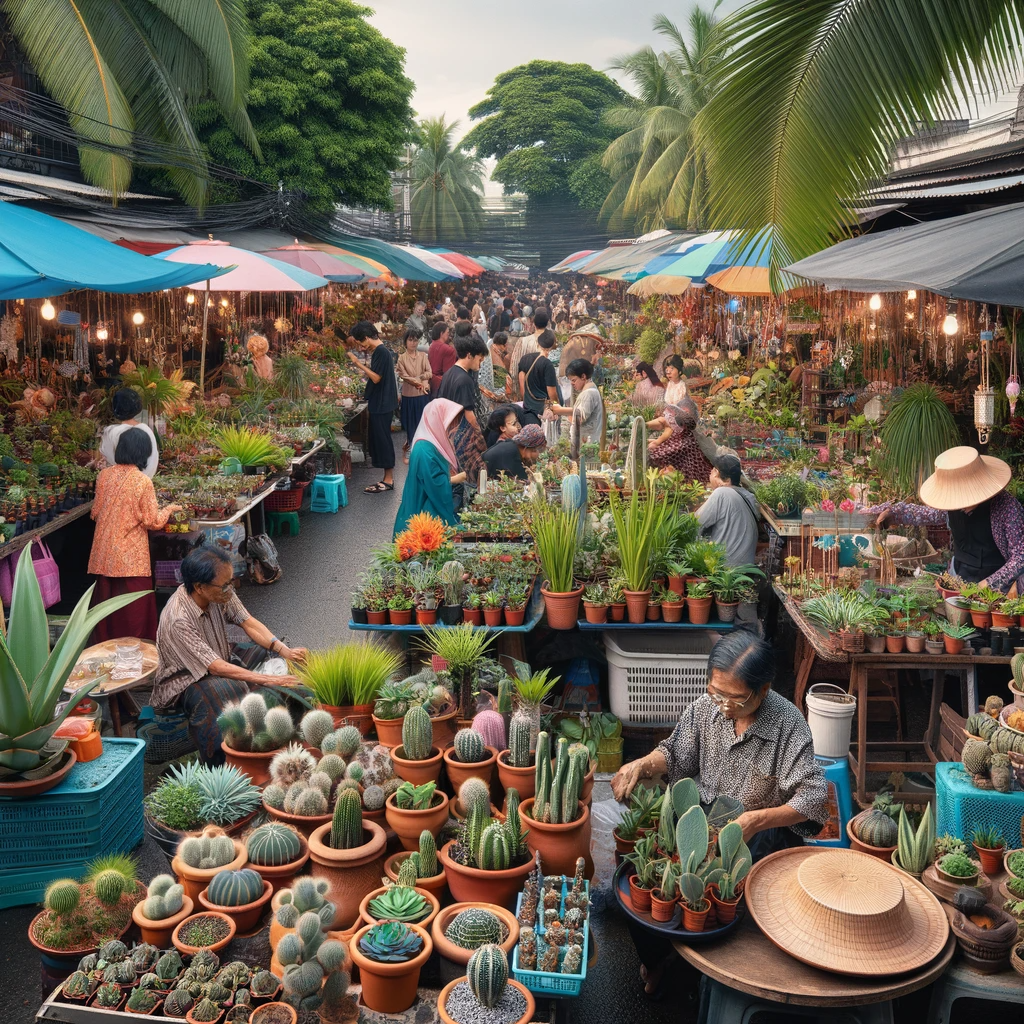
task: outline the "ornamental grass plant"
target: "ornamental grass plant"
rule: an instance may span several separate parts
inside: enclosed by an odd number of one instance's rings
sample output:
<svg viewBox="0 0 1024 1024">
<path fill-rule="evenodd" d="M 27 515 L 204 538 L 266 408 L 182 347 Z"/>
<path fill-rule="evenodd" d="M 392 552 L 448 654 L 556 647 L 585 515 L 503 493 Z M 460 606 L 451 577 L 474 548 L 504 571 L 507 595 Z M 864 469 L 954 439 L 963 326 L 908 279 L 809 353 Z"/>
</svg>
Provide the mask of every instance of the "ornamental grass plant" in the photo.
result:
<svg viewBox="0 0 1024 1024">
<path fill-rule="evenodd" d="M 614 490 L 610 495 L 610 507 L 615 525 L 623 574 L 630 590 L 640 592 L 648 590 L 658 554 L 655 543 L 664 532 L 666 519 L 675 515 L 675 505 L 661 496 L 658 491 L 658 473 L 651 470 L 647 476 L 647 491 L 645 497 L 641 497 L 640 488 L 634 490 L 627 504 Z"/>
<path fill-rule="evenodd" d="M 294 672 L 310 688 L 319 704 L 330 706 L 365 705 L 373 703 L 380 689 L 400 668 L 401 656 L 375 640 L 343 644 L 321 651 L 310 652 L 304 664 L 295 664 Z"/>
</svg>

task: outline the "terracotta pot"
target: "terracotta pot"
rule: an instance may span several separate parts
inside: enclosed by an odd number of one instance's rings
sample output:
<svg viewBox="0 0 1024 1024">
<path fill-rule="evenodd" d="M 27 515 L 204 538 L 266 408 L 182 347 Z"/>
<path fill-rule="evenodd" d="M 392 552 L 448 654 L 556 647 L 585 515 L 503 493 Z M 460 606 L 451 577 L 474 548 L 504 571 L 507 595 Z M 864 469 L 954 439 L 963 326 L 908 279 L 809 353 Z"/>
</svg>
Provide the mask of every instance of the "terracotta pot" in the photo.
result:
<svg viewBox="0 0 1024 1024">
<path fill-rule="evenodd" d="M 270 807 L 264 801 L 263 808 L 270 817 L 293 827 L 307 839 L 314 830 L 332 819 L 332 813 L 307 817 L 292 814 Z"/>
<path fill-rule="evenodd" d="M 506 749 L 499 754 L 496 760 L 499 779 L 501 785 L 506 794 L 510 788 L 516 789 L 521 801 L 529 799 L 535 794 L 535 767 L 518 768 L 510 766 L 507 762 L 507 758 L 510 752 Z"/>
<path fill-rule="evenodd" d="M 357 727 L 364 738 L 373 730 L 373 704 L 336 706 L 320 704 L 319 708 L 331 714 L 336 729 L 346 724 L 350 724 Z"/>
<path fill-rule="evenodd" d="M 613 839 L 615 843 L 615 847 L 617 855 L 623 855 L 632 852 L 638 837 L 633 839 L 625 839 L 620 837 L 616 827 L 612 833 Z"/>
<path fill-rule="evenodd" d="M 416 609 L 416 623 L 422 625 L 432 625 L 436 624 L 436 619 L 437 613 L 436 608 L 432 609 Z"/>
<path fill-rule="evenodd" d="M 586 621 L 590 623 L 606 623 L 608 615 L 608 606 L 596 604 L 585 600 L 583 602 Z"/>
<path fill-rule="evenodd" d="M 689 908 L 685 903 L 681 904 L 682 914 L 682 926 L 685 931 L 696 932 L 700 932 L 704 930 L 709 913 L 711 908 L 709 902 L 705 901 L 708 904 L 704 910 L 700 911 L 695 911 Z"/>
<path fill-rule="evenodd" d="M 162 1005 L 163 1000 L 159 998 L 151 1009 L 146 1011 L 139 1011 L 131 1009 L 126 1002 L 125 1007 L 125 1012 L 134 1015 L 155 1015 Z"/>
<path fill-rule="evenodd" d="M 906 650 L 910 653 L 921 653 L 924 649 L 925 639 L 923 635 L 919 635 L 907 634 L 905 638 L 906 644 Z"/>
<path fill-rule="evenodd" d="M 458 728 L 457 721 L 457 709 L 441 716 L 432 716 L 432 743 L 439 751 L 451 746 Z"/>
<path fill-rule="evenodd" d="M 445 959 L 463 967 L 467 964 L 474 950 L 465 949 L 448 940 L 445 933 L 448 927 L 458 914 L 467 909 L 484 909 L 495 915 L 503 922 L 508 933 L 507 938 L 500 945 L 511 960 L 512 953 L 519 936 L 520 926 L 516 917 L 510 910 L 492 903 L 474 902 L 454 904 L 443 909 L 435 916 L 431 925 L 431 935 L 435 950 Z"/>
<path fill-rule="evenodd" d="M 887 634 L 885 638 L 887 652 L 892 654 L 903 653 L 906 638 L 904 634 L 893 635 Z"/>
<path fill-rule="evenodd" d="M 359 904 L 365 894 L 378 886 L 383 869 L 387 833 L 379 825 L 363 819 L 364 844 L 352 850 L 334 850 L 328 845 L 331 823 L 316 828 L 308 840 L 313 878 L 325 878 L 330 883 L 326 899 L 335 905 L 335 916 L 330 928 L 337 930 L 351 927 L 358 920 Z"/>
<path fill-rule="evenodd" d="M 647 608 L 651 594 L 651 589 L 640 591 L 622 590 L 625 598 L 628 621 L 633 624 L 640 624 L 646 620 Z"/>
<path fill-rule="evenodd" d="M 871 653 L 884 653 L 886 648 L 885 641 L 885 637 L 881 635 L 865 635 L 865 646 L 867 651 Z"/>
<path fill-rule="evenodd" d="M 467 980 L 465 976 L 455 979 L 448 983 L 440 992 L 437 999 L 437 1007 L 440 1024 L 464 1024 L 449 1016 L 445 1007 L 452 990 Z M 526 1024 L 533 1019 L 536 1009 L 536 1003 L 533 995 L 523 984 L 510 978 L 508 982 L 509 986 L 518 989 L 525 999 L 526 1003 L 523 1015 L 511 1024 Z"/>
<path fill-rule="evenodd" d="M 583 803 L 589 807 L 594 786 L 594 782 L 597 763 L 596 759 L 592 759 L 587 773 L 583 779 L 580 798 Z"/>
<path fill-rule="evenodd" d="M 997 610 L 993 610 L 991 614 L 992 622 L 992 627 L 1003 628 L 1007 628 L 1017 626 L 1019 616 L 1006 614 Z"/>
<path fill-rule="evenodd" d="M 483 608 L 473 608 L 463 607 L 463 621 L 473 625 L 478 626 L 483 624 Z"/>
<path fill-rule="evenodd" d="M 739 602 L 722 602 L 715 599 L 715 606 L 719 622 L 734 622 Z"/>
<path fill-rule="evenodd" d="M 162 949 L 169 949 L 171 945 L 171 936 L 176 926 L 193 913 L 194 901 L 187 895 L 183 897 L 182 908 L 177 914 L 160 921 L 151 921 L 142 915 L 142 903 L 136 904 L 132 911 L 132 919 L 135 925 L 139 927 L 141 933 L 142 941 Z"/>
<path fill-rule="evenodd" d="M 520 813 L 528 830 L 526 841 L 531 854 L 540 853 L 542 869 L 545 874 L 558 874 L 573 875 L 577 858 L 583 856 L 586 862 L 585 876 L 589 878 L 593 876 L 593 864 L 590 851 L 591 823 L 589 809 L 580 801 L 580 814 L 576 821 L 566 824 L 549 824 L 535 821 L 531 814 L 534 802 L 532 798 L 520 803 Z"/>
<path fill-rule="evenodd" d="M 213 904 L 207 897 L 208 890 L 204 889 L 199 895 L 199 904 L 209 911 L 215 911 L 233 919 L 238 933 L 243 935 L 253 932 L 257 927 L 273 894 L 273 888 L 270 882 L 265 880 L 262 895 L 248 904 L 230 907 Z"/>
<path fill-rule="evenodd" d="M 308 840 L 304 832 L 300 838 L 300 856 L 291 863 L 280 865 L 258 865 L 249 861 L 246 865 L 259 873 L 272 887 L 272 894 L 282 889 L 290 887 L 295 876 L 299 874 L 309 858 Z"/>
<path fill-rule="evenodd" d="M 492 902 L 511 910 L 515 908 L 516 899 L 533 867 L 532 858 L 520 865 L 499 871 L 488 871 L 457 864 L 448 854 L 453 843 L 448 843 L 438 851 L 438 857 L 443 866 L 452 897 L 458 902 Z"/>
<path fill-rule="evenodd" d="M 409 760 L 404 755 L 404 747 L 400 745 L 390 750 L 395 774 L 400 778 L 417 786 L 431 781 L 436 782 L 440 774 L 442 762 L 442 748 L 435 746 L 431 748 L 430 757 L 422 761 Z"/>
<path fill-rule="evenodd" d="M 238 870 L 244 866 L 248 858 L 247 852 L 244 844 L 239 839 L 233 839 L 236 852 L 236 858 L 227 864 L 217 868 L 203 869 L 188 867 L 177 855 L 171 860 L 171 868 L 179 883 L 183 885 L 186 894 L 197 904 L 199 893 L 205 889 L 216 874 L 223 870 Z"/>
<path fill-rule="evenodd" d="M 375 918 L 369 907 L 370 901 L 384 894 L 390 886 L 380 886 L 363 897 L 359 909 L 360 923 L 370 925 L 380 923 L 383 919 Z M 428 904 L 427 913 L 423 919 L 415 922 L 425 929 L 429 929 L 440 909 L 440 903 L 437 897 L 424 888 L 418 885 L 414 888 L 426 899 Z"/>
<path fill-rule="evenodd" d="M 1021 877 L 1010 870 L 1009 865 L 1009 858 L 1012 853 L 1016 852 L 1016 850 L 1008 850 L 1004 853 L 1003 860 L 1003 869 L 1010 878 L 1016 878 Z"/>
<path fill-rule="evenodd" d="M 898 862 L 898 853 L 894 850 L 890 857 L 890 862 L 897 870 L 914 878 L 920 881 L 922 872 L 913 872 L 906 869 Z"/>
<path fill-rule="evenodd" d="M 850 848 L 858 852 L 864 853 L 885 861 L 890 862 L 896 846 L 882 848 L 871 846 L 861 841 L 857 836 L 855 830 L 858 821 L 867 815 L 872 808 L 868 808 L 868 810 L 862 811 L 847 821 L 846 830 L 850 843 Z"/>
<path fill-rule="evenodd" d="M 362 985 L 362 1000 L 367 1008 L 378 1013 L 397 1014 L 408 1010 L 416 1000 L 421 968 L 429 958 L 434 947 L 428 932 L 418 925 L 408 925 L 422 939 L 423 947 L 415 957 L 403 963 L 379 963 L 368 958 L 359 950 L 359 941 L 369 930 L 370 925 L 359 929 L 352 937 L 349 944 L 351 958 L 359 968 Z"/>
<path fill-rule="evenodd" d="M 390 624 L 398 626 L 411 624 L 414 609 L 389 609 L 389 613 Z"/>
<path fill-rule="evenodd" d="M 225 756 L 226 763 L 235 767 L 241 772 L 249 776 L 254 785 L 263 786 L 270 782 L 269 764 L 279 750 L 263 752 L 247 752 L 233 750 L 222 741 L 221 748 Z"/>
<path fill-rule="evenodd" d="M 692 624 L 707 624 L 710 620 L 710 615 L 713 598 L 709 597 L 705 598 L 697 598 L 687 597 L 686 601 L 689 619 Z"/>
<path fill-rule="evenodd" d="M 650 898 L 650 912 L 654 921 L 665 923 L 670 922 L 674 915 L 678 901 L 678 897 L 668 900 L 664 900 L 660 898 L 652 890 Z"/>
<path fill-rule="evenodd" d="M 215 952 L 223 948 L 232 940 L 236 933 L 236 923 L 232 918 L 225 914 L 215 911 L 205 910 L 194 914 L 179 923 L 174 929 L 171 936 L 173 945 L 181 954 L 195 954 L 200 947 L 194 947 L 189 945 L 180 938 L 180 934 L 189 921 L 201 917 L 214 917 L 222 919 L 229 925 L 228 935 L 207 948 Z"/>
<path fill-rule="evenodd" d="M 991 627 L 992 621 L 992 615 L 989 611 L 980 612 L 972 609 L 970 612 L 971 623 L 977 628 L 986 629 Z"/>
<path fill-rule="evenodd" d="M 375 611 L 367 610 L 367 622 L 371 625 L 386 625 L 387 610 Z"/>
<path fill-rule="evenodd" d="M 541 593 L 544 599 L 547 619 L 549 628 L 559 630 L 567 630 L 575 628 L 578 620 L 580 602 L 584 589 L 582 585 L 573 591 L 560 593 L 552 592 L 541 586 Z"/>
<path fill-rule="evenodd" d="M 22 799 L 40 795 L 59 785 L 67 776 L 78 760 L 74 750 L 69 746 L 62 756 L 62 760 L 57 770 L 40 779 L 26 779 L 10 782 L 0 782 L 0 796 Z"/>
<path fill-rule="evenodd" d="M 955 638 L 944 634 L 943 639 L 946 654 L 955 655 L 960 654 L 964 646 L 964 640 L 960 638 Z"/>
<path fill-rule="evenodd" d="M 724 901 L 718 895 L 717 885 L 709 887 L 709 899 L 718 925 L 724 926 L 731 923 L 735 918 L 740 901 L 743 896 L 737 896 L 734 900 Z"/>
<path fill-rule="evenodd" d="M 525 614 L 525 607 L 513 609 L 506 606 L 504 610 L 504 619 L 507 626 L 513 627 L 523 625 Z"/>
<path fill-rule="evenodd" d="M 636 875 L 629 876 L 629 886 L 631 901 L 634 910 L 640 913 L 650 913 L 652 904 L 652 890 L 641 888 L 636 882 Z"/>
<path fill-rule="evenodd" d="M 404 718 L 392 719 L 382 719 L 373 714 L 372 718 L 378 739 L 378 743 L 391 749 L 402 744 L 402 729 Z"/>
<path fill-rule="evenodd" d="M 263 1024 L 270 1017 L 271 1013 L 277 1014 L 282 1008 L 288 1013 L 291 1024 L 296 1024 L 297 1020 L 297 1011 L 287 1003 L 273 1001 L 264 1003 L 254 1009 L 251 1015 L 249 1024 Z"/>
<path fill-rule="evenodd" d="M 626 602 L 617 603 L 613 602 L 610 606 L 610 617 L 611 621 L 624 621 L 627 607 Z"/>
<path fill-rule="evenodd" d="M 655 621 L 660 620 L 661 614 L 661 603 L 657 602 L 649 601 L 646 611 L 646 619 L 649 621 Z"/>
<path fill-rule="evenodd" d="M 676 623 L 681 622 L 685 606 L 685 600 L 677 601 L 664 601 L 662 604 L 662 616 L 664 621 Z"/>
<path fill-rule="evenodd" d="M 470 778 L 479 778 L 490 786 L 498 753 L 494 747 L 486 746 L 487 756 L 483 761 L 470 764 L 463 763 L 456 760 L 454 746 L 443 751 L 443 757 L 449 780 L 455 793 L 458 793 L 463 782 Z"/>
<path fill-rule="evenodd" d="M 385 803 L 385 812 L 388 825 L 398 836 L 404 849 L 411 851 L 418 851 L 420 834 L 425 830 L 429 830 L 435 839 L 449 818 L 449 800 L 445 794 L 438 791 L 434 795 L 431 806 L 423 810 L 407 810 L 399 808 L 395 802 L 395 793 L 390 794 Z"/>
<path fill-rule="evenodd" d="M 684 595 L 684 580 L 682 576 L 669 574 L 667 577 L 667 582 L 668 590 L 677 595 L 682 599 Z"/>
<path fill-rule="evenodd" d="M 417 878 L 416 887 L 423 889 L 430 893 L 441 903 L 447 901 L 448 894 L 446 874 L 442 868 L 437 875 L 426 878 Z M 411 855 L 411 851 L 405 851 L 394 855 L 385 862 L 385 872 L 388 878 L 397 883 L 399 870 L 403 861 Z"/>
<path fill-rule="evenodd" d="M 503 609 L 500 607 L 490 607 L 484 606 L 483 613 L 484 624 L 489 627 L 499 627 L 502 623 Z"/>
</svg>

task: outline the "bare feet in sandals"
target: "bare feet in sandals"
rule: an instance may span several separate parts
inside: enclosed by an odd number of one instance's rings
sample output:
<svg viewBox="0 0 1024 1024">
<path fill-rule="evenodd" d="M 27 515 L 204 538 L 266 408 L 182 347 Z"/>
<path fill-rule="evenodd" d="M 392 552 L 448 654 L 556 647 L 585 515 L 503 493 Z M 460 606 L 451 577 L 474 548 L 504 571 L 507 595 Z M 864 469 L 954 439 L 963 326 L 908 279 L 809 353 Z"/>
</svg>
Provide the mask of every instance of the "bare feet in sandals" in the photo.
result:
<svg viewBox="0 0 1024 1024">
<path fill-rule="evenodd" d="M 369 494 L 376 493 L 383 493 L 389 491 L 393 491 L 394 487 L 393 483 L 387 483 L 382 481 L 375 484 L 364 488 L 364 492 Z"/>
</svg>

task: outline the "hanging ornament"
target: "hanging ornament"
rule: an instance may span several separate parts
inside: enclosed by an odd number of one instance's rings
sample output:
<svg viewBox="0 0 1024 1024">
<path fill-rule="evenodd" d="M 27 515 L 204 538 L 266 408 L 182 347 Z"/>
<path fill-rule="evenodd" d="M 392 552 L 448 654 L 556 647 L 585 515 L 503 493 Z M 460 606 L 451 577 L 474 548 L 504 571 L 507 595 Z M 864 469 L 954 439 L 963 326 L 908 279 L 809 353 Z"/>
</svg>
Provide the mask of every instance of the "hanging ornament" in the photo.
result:
<svg viewBox="0 0 1024 1024">
<path fill-rule="evenodd" d="M 1015 414 L 1015 409 L 1021 388 L 1017 365 L 1017 349 L 1015 327 L 1015 321 L 1011 335 L 1010 348 L 1010 367 L 1005 389 L 1009 404 L 1011 419 Z"/>
<path fill-rule="evenodd" d="M 994 390 L 990 385 L 989 374 L 989 347 L 994 335 L 990 329 L 980 333 L 981 350 L 980 355 L 980 382 L 974 396 L 974 423 L 981 444 L 987 444 L 991 430 L 994 426 L 995 403 Z"/>
</svg>

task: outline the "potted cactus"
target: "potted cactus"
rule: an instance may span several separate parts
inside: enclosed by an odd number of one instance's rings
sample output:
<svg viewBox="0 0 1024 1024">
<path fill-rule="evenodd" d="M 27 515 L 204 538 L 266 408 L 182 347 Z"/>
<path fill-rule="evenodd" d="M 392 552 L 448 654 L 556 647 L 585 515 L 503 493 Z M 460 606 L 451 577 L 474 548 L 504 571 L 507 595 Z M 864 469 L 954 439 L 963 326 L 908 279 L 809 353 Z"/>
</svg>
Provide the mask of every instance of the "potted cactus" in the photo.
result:
<svg viewBox="0 0 1024 1024">
<path fill-rule="evenodd" d="M 262 968 L 257 968 L 252 975 L 249 983 L 250 1001 L 253 1006 L 258 1006 L 275 1000 L 281 991 L 282 986 L 280 978 L 274 973 Z"/>
<path fill-rule="evenodd" d="M 454 790 L 458 791 L 465 780 L 471 777 L 479 778 L 490 785 L 498 750 L 486 745 L 481 734 L 470 727 L 457 732 L 452 746 L 444 750 L 443 759 L 447 769 L 449 780 Z"/>
<path fill-rule="evenodd" d="M 192 915 L 180 923 L 172 933 L 172 944 L 182 954 L 194 954 L 202 950 L 209 950 L 215 952 L 228 944 L 235 934 L 236 926 L 232 918 L 223 913 L 212 911 L 204 911 Z"/>
<path fill-rule="evenodd" d="M 286 708 L 279 706 L 268 708 L 264 697 L 257 693 L 248 693 L 241 701 L 226 704 L 217 721 L 223 737 L 221 746 L 226 762 L 249 776 L 255 785 L 265 785 L 270 779 L 269 769 L 274 753 L 287 745 L 296 731 L 290 714 Z"/>
<path fill-rule="evenodd" d="M 413 693 L 411 685 L 404 681 L 387 681 L 377 691 L 372 718 L 379 742 L 390 749 L 401 745 L 403 719 L 413 702 Z"/>
<path fill-rule="evenodd" d="M 319 1010 L 322 1018 L 331 1019 L 337 1015 L 346 1001 L 350 978 L 347 951 L 344 944 L 327 936 L 322 917 L 313 911 L 301 914 L 294 931 L 283 936 L 278 944 L 272 963 L 272 970 L 275 975 L 281 970 L 283 988 L 282 1001 L 297 1010 Z"/>
<path fill-rule="evenodd" d="M 112 1010 L 116 1011 L 120 1008 L 125 998 L 125 992 L 114 982 L 105 982 L 98 987 L 90 1005 L 99 1009 Z"/>
<path fill-rule="evenodd" d="M 248 861 L 272 887 L 272 893 L 287 887 L 309 859 L 308 843 L 298 830 L 280 822 L 270 822 L 256 828 L 245 839 Z"/>
<path fill-rule="evenodd" d="M 402 744 L 391 752 L 395 773 L 400 778 L 415 785 L 438 781 L 442 763 L 442 753 L 433 743 L 433 726 L 427 710 L 420 704 L 408 709 L 403 722 L 402 731 Z"/>
<path fill-rule="evenodd" d="M 206 996 L 202 996 L 194 1004 L 185 1017 L 188 1024 L 218 1024 L 224 1016 L 224 1011 L 220 1004 Z"/>
<path fill-rule="evenodd" d="M 531 746 L 532 723 L 529 714 L 518 710 L 510 719 L 508 729 L 508 748 L 499 753 L 496 760 L 499 779 L 504 790 L 515 788 L 523 800 L 530 799 L 535 793 L 535 758 Z"/>
<path fill-rule="evenodd" d="M 161 1004 L 161 1000 L 158 994 L 151 990 L 136 987 L 131 993 L 127 1001 L 125 1009 L 129 1013 L 144 1015 L 153 1015 Z"/>
<path fill-rule="evenodd" d="M 330 927 L 335 915 L 335 907 L 325 898 L 330 886 L 325 879 L 314 879 L 309 876 L 300 876 L 291 889 L 282 890 L 273 897 L 271 906 L 274 913 L 270 924 L 269 941 L 271 949 L 275 950 L 282 936 L 294 930 L 302 913 L 315 912 L 320 916 L 326 927 Z"/>
<path fill-rule="evenodd" d="M 271 883 L 264 880 L 258 872 L 250 867 L 236 870 L 222 870 L 215 875 L 208 887 L 199 894 L 199 903 L 207 909 L 225 914 L 234 920 L 238 933 L 245 934 L 256 928 L 273 893 Z"/>
<path fill-rule="evenodd" d="M 75 970 L 63 983 L 61 989 L 61 997 L 69 1002 L 85 1003 L 91 998 L 97 986 L 97 981 L 88 973 L 81 970 Z"/>
<path fill-rule="evenodd" d="M 406 850 L 415 851 L 419 848 L 419 838 L 424 828 L 436 837 L 447 821 L 449 814 L 449 802 L 447 796 L 437 790 L 435 782 L 429 781 L 415 786 L 409 782 L 403 782 L 393 794 L 389 795 L 385 803 L 385 811 L 388 824 L 397 835 Z"/>
<path fill-rule="evenodd" d="M 165 994 L 162 1009 L 162 1015 L 166 1017 L 179 1018 L 185 1018 L 196 1002 L 187 988 L 183 987 L 171 990 Z"/>
<path fill-rule="evenodd" d="M 422 829 L 419 838 L 417 851 L 394 854 L 385 864 L 386 876 L 393 881 L 397 881 L 402 867 L 407 861 L 413 864 L 416 872 L 415 881 L 416 886 L 429 892 L 440 901 L 444 901 L 447 894 L 447 884 L 445 872 L 438 862 L 435 836 L 429 829 Z"/>
<path fill-rule="evenodd" d="M 336 930 L 350 928 L 358 918 L 359 904 L 364 895 L 377 887 L 382 873 L 386 838 L 384 830 L 373 821 L 363 820 L 359 796 L 355 790 L 346 789 L 338 797 L 331 822 L 316 828 L 308 839 L 313 878 L 328 881 L 327 899 L 335 906 L 335 915 L 330 927 Z"/>
<path fill-rule="evenodd" d="M 223 869 L 237 869 L 243 867 L 248 857 L 243 843 L 226 835 L 223 829 L 209 825 L 200 835 L 187 837 L 182 840 L 171 863 L 171 867 L 188 897 L 197 903 L 199 894 L 209 883 L 217 872 Z"/>
<path fill-rule="evenodd" d="M 431 925 L 431 935 L 435 950 L 440 954 L 442 983 L 446 984 L 455 978 L 463 977 L 471 955 L 484 944 L 498 944 L 509 957 L 519 938 L 520 926 L 515 914 L 504 908 L 490 903 L 457 903 L 441 910 Z"/>
<path fill-rule="evenodd" d="M 387 884 L 366 895 L 360 905 L 360 917 L 366 924 L 373 924 L 386 920 L 393 920 L 419 924 L 428 929 L 440 908 L 437 898 L 427 891 L 416 886 L 416 867 L 413 861 L 406 859 L 401 866 L 397 882 Z"/>
<path fill-rule="evenodd" d="M 989 827 L 979 827 L 974 830 L 972 836 L 972 844 L 979 858 L 982 869 L 986 875 L 998 874 L 1002 867 L 1002 861 L 1006 845 L 1005 839 L 1001 831 L 995 826 Z"/>
<path fill-rule="evenodd" d="M 467 964 L 465 977 L 456 979 L 443 988 L 437 999 L 438 1014 L 443 1024 L 524 1024 L 532 1019 L 536 1008 L 535 1001 L 529 990 L 519 982 L 509 979 L 508 955 L 498 944 L 487 944 L 474 951 Z"/>
<path fill-rule="evenodd" d="M 362 927 L 351 938 L 349 947 L 352 960 L 359 967 L 363 1001 L 367 1008 L 377 1013 L 398 1014 L 408 1010 L 416 999 L 421 968 L 430 956 L 433 947 L 429 933 L 418 925 L 392 921 Z"/>
<path fill-rule="evenodd" d="M 185 895 L 183 886 L 176 883 L 172 876 L 164 874 L 154 877 L 149 886 L 147 899 L 133 908 L 132 919 L 140 930 L 143 942 L 151 944 L 159 948 L 167 948 L 170 944 L 172 932 L 176 926 L 193 912 L 194 904 L 192 899 Z"/>
</svg>

